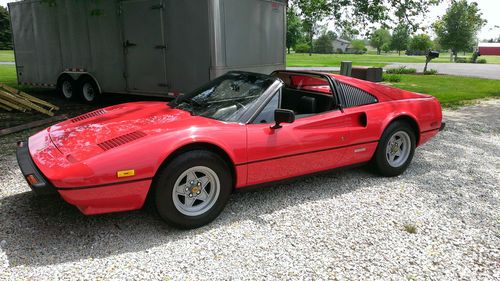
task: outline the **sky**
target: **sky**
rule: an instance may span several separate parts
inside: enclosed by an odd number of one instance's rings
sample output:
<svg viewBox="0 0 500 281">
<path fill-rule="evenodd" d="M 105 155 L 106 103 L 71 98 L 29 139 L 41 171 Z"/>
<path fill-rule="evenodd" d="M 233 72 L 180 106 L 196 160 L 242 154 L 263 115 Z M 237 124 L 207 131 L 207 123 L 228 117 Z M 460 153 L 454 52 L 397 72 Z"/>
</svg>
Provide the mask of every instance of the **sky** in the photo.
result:
<svg viewBox="0 0 500 281">
<path fill-rule="evenodd" d="M 483 18 L 485 18 L 488 22 L 486 26 L 480 31 L 479 35 L 479 39 L 485 39 L 498 38 L 500 35 L 500 18 L 499 14 L 500 10 L 500 0 L 473 0 L 478 3 L 479 7 L 483 14 Z M 437 7 L 434 7 L 428 16 L 424 17 L 426 18 L 425 23 L 428 25 L 436 20 L 437 18 L 445 13 L 450 1 L 449 0 L 445 0 L 442 4 Z M 13 0 L 0 0 L 0 5 L 5 6 L 9 2 L 13 2 Z M 467 1 L 472 2 L 472 0 Z"/>
</svg>

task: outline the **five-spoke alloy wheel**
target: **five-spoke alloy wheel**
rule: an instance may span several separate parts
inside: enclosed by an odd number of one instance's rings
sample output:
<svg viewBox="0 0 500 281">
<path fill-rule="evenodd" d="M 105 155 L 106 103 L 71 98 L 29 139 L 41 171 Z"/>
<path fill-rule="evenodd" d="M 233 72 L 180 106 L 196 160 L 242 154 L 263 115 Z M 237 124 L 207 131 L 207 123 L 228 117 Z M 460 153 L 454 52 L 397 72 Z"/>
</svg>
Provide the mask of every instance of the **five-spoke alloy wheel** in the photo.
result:
<svg viewBox="0 0 500 281">
<path fill-rule="evenodd" d="M 374 165 L 381 174 L 385 176 L 397 176 L 404 172 L 410 164 L 413 157 L 416 145 L 416 139 L 414 130 L 407 122 L 397 121 L 392 123 L 387 127 L 382 136 L 372 161 Z"/>
<path fill-rule="evenodd" d="M 215 153 L 204 150 L 192 150 L 179 155 L 162 167 L 154 179 L 154 197 L 156 208 L 161 217 L 168 223 L 173 226 L 186 229 L 199 227 L 209 223 L 216 218 L 223 209 L 232 191 L 232 178 L 229 167 L 223 159 Z"/>
</svg>

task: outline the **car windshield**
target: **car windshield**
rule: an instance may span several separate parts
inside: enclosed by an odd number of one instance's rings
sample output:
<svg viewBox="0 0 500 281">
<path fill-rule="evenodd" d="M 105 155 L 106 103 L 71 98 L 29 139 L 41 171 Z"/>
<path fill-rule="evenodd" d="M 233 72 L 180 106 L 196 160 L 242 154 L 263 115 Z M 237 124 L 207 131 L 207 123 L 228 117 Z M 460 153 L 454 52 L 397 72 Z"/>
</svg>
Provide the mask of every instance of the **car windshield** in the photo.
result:
<svg viewBox="0 0 500 281">
<path fill-rule="evenodd" d="M 180 97 L 175 101 L 171 105 L 177 108 L 188 111 L 195 116 L 200 116 L 230 122 L 237 122 L 249 106 L 251 106 L 266 90 L 275 80 L 271 77 L 266 75 L 252 73 L 234 72 L 230 72 L 212 81 L 191 93 Z"/>
</svg>

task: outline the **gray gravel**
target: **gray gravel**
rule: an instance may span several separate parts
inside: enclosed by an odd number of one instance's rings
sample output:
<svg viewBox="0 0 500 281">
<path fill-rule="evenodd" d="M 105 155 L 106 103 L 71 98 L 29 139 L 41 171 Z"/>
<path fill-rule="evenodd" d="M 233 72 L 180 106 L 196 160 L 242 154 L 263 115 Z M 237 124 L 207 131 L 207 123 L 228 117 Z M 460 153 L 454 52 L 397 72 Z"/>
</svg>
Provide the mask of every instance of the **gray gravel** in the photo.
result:
<svg viewBox="0 0 500 281">
<path fill-rule="evenodd" d="M 113 279 L 117 280 L 148 279 L 321 279 L 356 280 L 500 280 L 500 215 L 499 211 L 500 153 L 500 129 L 498 123 L 499 100 L 489 100 L 478 105 L 445 112 L 448 128 L 436 138 L 418 150 L 413 163 L 405 174 L 396 178 L 381 178 L 364 169 L 338 171 L 254 192 L 234 194 L 220 217 L 210 225 L 193 231 L 178 231 L 166 226 L 156 215 L 143 211 L 87 217 L 56 198 L 39 198 L 32 195 L 23 181 L 12 154 L 0 156 L 0 279 L 14 280 L 25 279 L 39 280 L 58 279 Z"/>
</svg>

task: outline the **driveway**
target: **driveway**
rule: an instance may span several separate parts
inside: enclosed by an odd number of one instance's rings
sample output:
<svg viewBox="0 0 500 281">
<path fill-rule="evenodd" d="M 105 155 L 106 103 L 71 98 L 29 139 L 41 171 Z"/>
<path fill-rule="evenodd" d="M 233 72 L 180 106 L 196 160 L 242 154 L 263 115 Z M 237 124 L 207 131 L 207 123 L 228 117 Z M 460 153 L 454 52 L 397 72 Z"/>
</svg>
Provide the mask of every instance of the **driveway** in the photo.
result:
<svg viewBox="0 0 500 281">
<path fill-rule="evenodd" d="M 139 211 L 86 217 L 57 197 L 36 197 L 30 192 L 17 166 L 14 154 L 16 135 L 10 136 L 0 148 L 0 219 L 0 280 L 102 279 L 107 280 L 241 280 L 326 279 L 347 280 L 499 280 L 500 232 L 499 221 L 500 137 L 497 119 L 500 103 L 499 99 L 452 111 L 443 111 L 448 127 L 434 139 L 417 150 L 412 164 L 403 175 L 393 178 L 383 178 L 361 168 L 332 172 L 253 192 L 234 194 L 223 213 L 214 223 L 196 230 L 181 231 L 170 228 L 151 212 Z"/>
<path fill-rule="evenodd" d="M 460 76 L 474 77 L 492 79 L 500 80 L 500 64 L 473 64 L 451 63 L 430 63 L 427 69 L 433 69 L 437 70 L 440 74 L 444 74 Z M 423 72 L 425 64 L 423 63 L 397 63 L 390 65 L 386 66 L 385 69 L 395 68 L 405 66 L 408 68 L 416 68 L 418 72 Z"/>
</svg>

